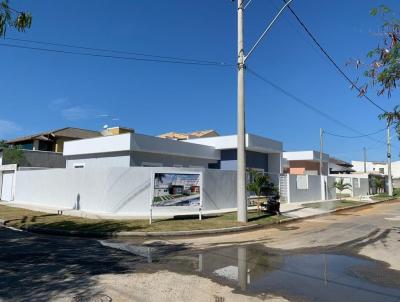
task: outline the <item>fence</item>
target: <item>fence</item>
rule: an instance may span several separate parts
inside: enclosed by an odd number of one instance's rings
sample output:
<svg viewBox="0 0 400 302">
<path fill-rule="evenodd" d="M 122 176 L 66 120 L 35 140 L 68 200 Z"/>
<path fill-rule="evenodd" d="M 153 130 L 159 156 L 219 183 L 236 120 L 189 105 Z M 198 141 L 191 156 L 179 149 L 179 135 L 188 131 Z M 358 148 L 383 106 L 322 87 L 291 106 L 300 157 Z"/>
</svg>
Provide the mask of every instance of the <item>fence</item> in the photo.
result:
<svg viewBox="0 0 400 302">
<path fill-rule="evenodd" d="M 134 167 L 126 168 L 116 168 L 109 168 L 57 169 L 45 170 L 17 171 L 16 177 L 15 203 L 25 203 L 47 207 L 72 209 L 77 208 L 89 212 L 108 213 L 118 215 L 145 216 L 149 214 L 151 194 L 151 179 L 154 172 L 168 173 L 203 172 L 202 194 L 203 200 L 202 210 L 206 211 L 231 209 L 236 207 L 236 173 L 232 171 L 226 171 L 206 169 Z M 154 215 L 167 216 L 188 213 L 188 207 L 170 206 L 154 209 Z M 199 208 L 195 208 L 189 211 L 196 212 Z"/>
<path fill-rule="evenodd" d="M 352 197 L 357 197 L 362 195 L 366 195 L 370 194 L 370 187 L 368 174 L 348 174 L 344 175 L 339 175 L 331 176 L 331 177 L 334 181 L 338 181 L 343 178 L 343 184 L 350 184 L 350 188 L 346 189 L 341 192 L 339 190 L 335 189 L 336 193 L 347 194 L 351 196 Z"/>
</svg>

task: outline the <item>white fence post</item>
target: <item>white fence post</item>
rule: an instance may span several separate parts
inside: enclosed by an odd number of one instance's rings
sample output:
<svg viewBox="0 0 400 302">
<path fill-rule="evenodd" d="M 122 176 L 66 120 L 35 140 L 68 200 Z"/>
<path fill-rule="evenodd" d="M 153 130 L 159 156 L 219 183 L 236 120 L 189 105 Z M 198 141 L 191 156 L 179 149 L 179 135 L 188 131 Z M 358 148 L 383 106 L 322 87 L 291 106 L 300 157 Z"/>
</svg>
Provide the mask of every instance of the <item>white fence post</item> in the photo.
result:
<svg viewBox="0 0 400 302">
<path fill-rule="evenodd" d="M 287 203 L 290 203 L 291 201 L 291 197 L 290 182 L 290 174 L 286 174 L 287 182 Z"/>
<path fill-rule="evenodd" d="M 326 197 L 326 193 L 325 176 L 321 175 L 320 178 L 321 195 L 321 200 L 325 200 L 327 199 Z"/>
</svg>

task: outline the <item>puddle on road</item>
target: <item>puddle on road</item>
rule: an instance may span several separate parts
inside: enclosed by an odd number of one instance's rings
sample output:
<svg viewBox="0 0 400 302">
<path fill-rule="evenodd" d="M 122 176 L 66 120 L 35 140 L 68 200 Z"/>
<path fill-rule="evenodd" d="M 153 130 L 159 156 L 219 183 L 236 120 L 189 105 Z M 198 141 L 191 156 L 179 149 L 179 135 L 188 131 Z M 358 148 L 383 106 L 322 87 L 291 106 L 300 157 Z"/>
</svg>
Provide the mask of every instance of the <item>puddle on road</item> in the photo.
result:
<svg viewBox="0 0 400 302">
<path fill-rule="evenodd" d="M 138 270 L 149 273 L 161 270 L 166 270 L 182 274 L 196 274 L 210 279 L 221 284 L 230 286 L 239 292 L 251 295 L 265 295 L 270 294 L 283 297 L 291 301 L 355 301 L 372 302 L 400 301 L 400 272 L 388 269 L 383 263 L 356 256 L 332 253 L 324 254 L 291 254 L 285 253 L 280 255 L 278 251 L 271 252 L 261 245 L 237 246 L 220 248 L 198 251 L 173 251 L 167 255 L 159 250 L 160 246 L 143 249 L 143 247 L 134 246 L 127 248 L 125 243 L 123 250 L 142 256 L 147 263 L 140 266 Z"/>
</svg>

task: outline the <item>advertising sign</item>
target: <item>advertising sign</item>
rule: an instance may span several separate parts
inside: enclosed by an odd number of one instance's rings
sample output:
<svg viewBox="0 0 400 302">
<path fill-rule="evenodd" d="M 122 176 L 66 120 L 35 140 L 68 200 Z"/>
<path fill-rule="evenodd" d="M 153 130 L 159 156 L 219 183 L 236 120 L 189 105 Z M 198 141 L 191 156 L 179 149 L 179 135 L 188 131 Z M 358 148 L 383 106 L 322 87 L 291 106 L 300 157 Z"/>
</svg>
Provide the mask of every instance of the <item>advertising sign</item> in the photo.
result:
<svg viewBox="0 0 400 302">
<path fill-rule="evenodd" d="M 153 184 L 154 182 L 152 201 L 152 207 L 184 206 L 191 207 L 201 207 L 201 173 L 154 173 L 154 174 Z"/>
</svg>

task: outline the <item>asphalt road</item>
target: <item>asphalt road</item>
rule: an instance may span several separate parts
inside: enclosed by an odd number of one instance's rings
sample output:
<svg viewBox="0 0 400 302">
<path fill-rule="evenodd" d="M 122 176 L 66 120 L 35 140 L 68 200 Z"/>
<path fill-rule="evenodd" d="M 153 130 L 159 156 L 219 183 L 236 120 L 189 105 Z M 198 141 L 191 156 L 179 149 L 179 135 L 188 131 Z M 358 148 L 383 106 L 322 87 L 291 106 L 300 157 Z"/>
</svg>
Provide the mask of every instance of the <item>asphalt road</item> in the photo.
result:
<svg viewBox="0 0 400 302">
<path fill-rule="evenodd" d="M 376 205 L 365 208 L 250 232 L 207 237 L 136 240 L 102 240 L 38 235 L 0 228 L 0 301 L 193 301 L 323 301 L 400 301 L 400 264 L 398 253 L 400 246 L 400 202 Z"/>
</svg>

